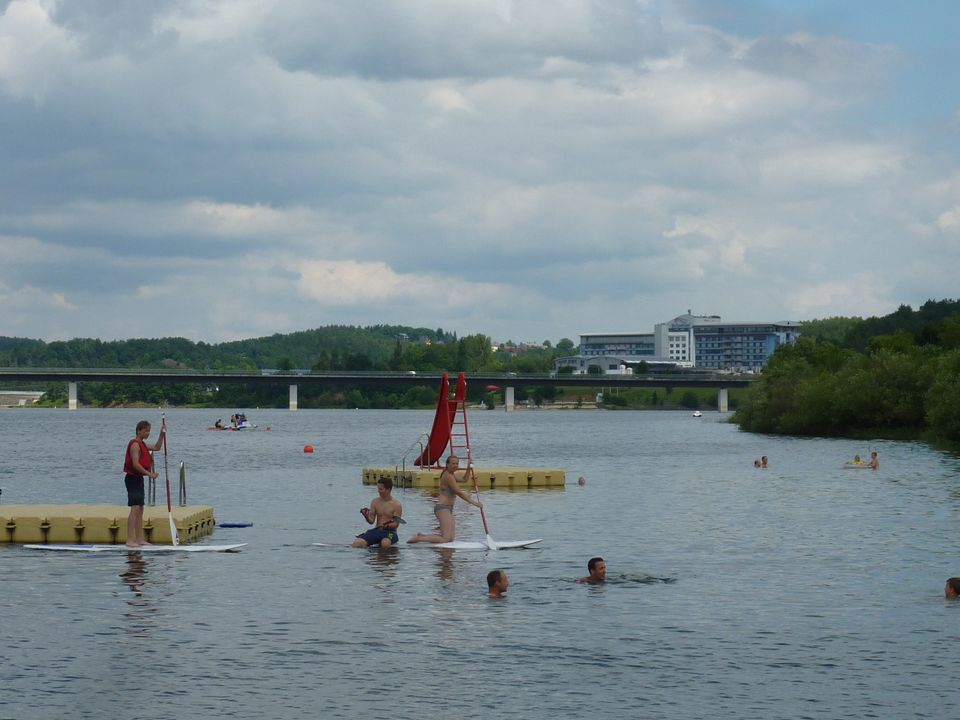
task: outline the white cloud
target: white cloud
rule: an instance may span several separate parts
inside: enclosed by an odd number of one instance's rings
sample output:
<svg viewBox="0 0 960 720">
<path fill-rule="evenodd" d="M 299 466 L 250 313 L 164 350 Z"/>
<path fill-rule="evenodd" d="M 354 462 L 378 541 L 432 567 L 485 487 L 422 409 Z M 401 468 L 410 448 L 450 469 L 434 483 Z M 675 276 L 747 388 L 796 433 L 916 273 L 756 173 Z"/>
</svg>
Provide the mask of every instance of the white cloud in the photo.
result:
<svg viewBox="0 0 960 720">
<path fill-rule="evenodd" d="M 478 297 L 486 297 L 503 292 L 496 284 L 468 282 L 458 278 L 437 276 L 429 273 L 398 273 L 382 262 L 333 261 L 311 260 L 288 265 L 288 269 L 299 273 L 298 291 L 302 296 L 326 305 L 366 305 L 411 300 L 426 304 L 433 300 L 450 307 L 463 306 L 473 302 Z"/>
<path fill-rule="evenodd" d="M 851 274 L 847 279 L 830 281 L 807 286 L 800 286 L 787 294 L 786 307 L 797 317 L 807 318 L 814 317 L 825 317 L 837 315 L 860 316 L 882 315 L 892 311 L 891 304 L 896 302 L 895 298 L 891 298 L 885 280 L 877 273 L 860 272 Z"/>
<path fill-rule="evenodd" d="M 68 65 L 75 48 L 72 38 L 63 29 L 51 22 L 49 8 L 52 3 L 39 0 L 17 0 L 8 4 L 5 11 L 0 17 L 0 85 L 17 99 L 28 99 L 39 104 L 45 100 L 63 69 Z"/>
<path fill-rule="evenodd" d="M 889 183 L 894 176 L 900 173 L 905 161 L 903 149 L 886 145 L 846 142 L 812 142 L 800 143 L 779 151 L 773 150 L 761 164 L 760 171 L 763 181 L 786 188 L 806 186 L 819 188 L 824 192 L 834 191 L 837 186 L 851 186 L 877 179 Z"/>
<path fill-rule="evenodd" d="M 945 231 L 960 227 L 960 204 L 959 204 L 942 213 L 937 217 L 936 224 L 940 229 Z"/>
<path fill-rule="evenodd" d="M 8 292 L 40 292 L 48 299 L 15 321 L 35 336 L 142 334 L 138 322 L 117 311 L 133 302 L 166 308 L 149 331 L 212 340 L 292 330 L 330 322 L 431 324 L 500 336 L 572 336 L 610 317 L 641 330 L 695 305 L 702 312 L 801 319 L 814 313 L 872 312 L 957 294 L 945 267 L 957 258 L 960 186 L 954 149 L 930 140 L 930 125 L 896 113 L 896 75 L 910 61 L 904 50 L 800 28 L 774 34 L 750 34 L 687 19 L 690 5 L 619 0 L 384 0 L 373 15 L 365 3 L 241 0 L 183 0 L 123 5 L 11 0 L 0 14 L 0 280 Z M 941 134 L 951 131 L 952 116 L 933 123 Z M 0 318 L 1 335 L 15 320 Z"/>
<path fill-rule="evenodd" d="M 76 306 L 69 302 L 63 294 L 58 292 L 49 292 L 32 286 L 11 287 L 0 283 L 0 303 L 4 308 L 6 312 L 18 312 L 38 306 L 53 308 L 57 310 L 77 310 Z"/>
</svg>

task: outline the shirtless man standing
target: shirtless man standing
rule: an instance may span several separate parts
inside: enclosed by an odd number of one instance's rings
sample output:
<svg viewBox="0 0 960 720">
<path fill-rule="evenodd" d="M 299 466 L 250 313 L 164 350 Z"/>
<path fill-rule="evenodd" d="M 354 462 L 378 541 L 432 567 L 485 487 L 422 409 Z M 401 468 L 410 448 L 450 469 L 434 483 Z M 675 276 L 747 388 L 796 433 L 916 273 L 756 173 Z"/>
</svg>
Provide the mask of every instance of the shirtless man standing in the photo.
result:
<svg viewBox="0 0 960 720">
<path fill-rule="evenodd" d="M 391 478 L 384 478 L 377 482 L 378 497 L 373 500 L 369 508 L 365 507 L 361 509 L 361 513 L 368 524 L 376 524 L 375 528 L 358 535 L 352 545 L 354 547 L 365 547 L 377 545 L 385 549 L 398 542 L 397 529 L 400 523 L 405 522 L 402 518 L 402 504 L 397 500 L 393 498 L 391 493 L 393 484 Z"/>
<path fill-rule="evenodd" d="M 871 459 L 870 466 L 875 470 L 879 469 L 879 462 L 877 452 L 873 451 L 871 454 Z"/>
<path fill-rule="evenodd" d="M 411 543 L 423 542 L 436 543 L 452 542 L 455 538 L 455 523 L 453 513 L 454 502 L 458 496 L 466 502 L 479 508 L 483 507 L 482 502 L 473 499 L 459 487 L 458 481 L 463 482 L 472 468 L 463 471 L 458 478 L 457 471 L 459 464 L 459 458 L 455 455 L 449 455 L 440 479 L 439 497 L 434 506 L 434 512 L 440 526 L 440 534 L 429 534 L 417 533 L 406 542 Z"/>
</svg>

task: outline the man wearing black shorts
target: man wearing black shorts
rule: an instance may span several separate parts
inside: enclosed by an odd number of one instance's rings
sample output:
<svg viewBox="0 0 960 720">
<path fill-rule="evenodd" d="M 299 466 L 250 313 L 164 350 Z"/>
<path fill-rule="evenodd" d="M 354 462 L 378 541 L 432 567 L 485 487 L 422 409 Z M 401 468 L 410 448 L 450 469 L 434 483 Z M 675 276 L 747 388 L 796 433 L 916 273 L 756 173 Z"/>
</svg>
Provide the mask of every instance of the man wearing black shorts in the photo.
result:
<svg viewBox="0 0 960 720">
<path fill-rule="evenodd" d="M 406 522 L 402 519 L 402 506 L 400 502 L 392 497 L 392 479 L 383 477 L 377 484 L 378 496 L 371 504 L 369 508 L 365 507 L 361 509 L 361 513 L 368 524 L 376 524 L 375 528 L 357 536 L 352 547 L 366 547 L 378 544 L 381 548 L 387 548 L 398 542 L 397 530 L 400 523 Z"/>
<path fill-rule="evenodd" d="M 153 460 L 150 451 L 159 450 L 163 445 L 166 429 L 162 427 L 157 442 L 151 446 L 145 442 L 151 431 L 151 424 L 144 419 L 136 425 L 136 437 L 128 442 L 124 464 L 125 482 L 130 510 L 128 520 L 126 545 L 130 547 L 138 547 L 149 544 L 144 540 L 143 525 L 143 515 L 145 500 L 144 475 L 154 479 L 159 475 L 153 469 Z"/>
</svg>

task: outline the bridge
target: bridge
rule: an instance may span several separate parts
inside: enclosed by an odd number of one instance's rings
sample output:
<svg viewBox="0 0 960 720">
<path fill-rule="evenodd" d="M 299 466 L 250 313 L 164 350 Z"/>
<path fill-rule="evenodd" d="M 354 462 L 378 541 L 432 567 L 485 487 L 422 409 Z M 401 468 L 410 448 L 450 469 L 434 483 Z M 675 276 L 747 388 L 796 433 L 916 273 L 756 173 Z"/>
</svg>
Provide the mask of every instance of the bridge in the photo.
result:
<svg viewBox="0 0 960 720">
<path fill-rule="evenodd" d="M 67 382 L 69 386 L 69 408 L 77 408 L 77 382 L 144 383 L 183 383 L 213 385 L 224 383 L 239 383 L 251 385 L 288 385 L 290 395 L 289 408 L 296 411 L 299 385 L 342 386 L 437 386 L 443 372 L 385 371 L 327 371 L 259 372 L 171 369 L 27 368 L 0 367 L 0 382 Z M 469 383 L 504 388 L 507 408 L 512 409 L 514 389 L 550 385 L 570 387 L 617 388 L 671 387 L 676 388 L 716 388 L 719 392 L 718 403 L 720 411 L 727 411 L 727 389 L 748 386 L 754 379 L 741 376 L 706 373 L 649 374 L 644 376 L 624 375 L 596 375 L 492 373 L 479 372 L 468 374 Z"/>
</svg>

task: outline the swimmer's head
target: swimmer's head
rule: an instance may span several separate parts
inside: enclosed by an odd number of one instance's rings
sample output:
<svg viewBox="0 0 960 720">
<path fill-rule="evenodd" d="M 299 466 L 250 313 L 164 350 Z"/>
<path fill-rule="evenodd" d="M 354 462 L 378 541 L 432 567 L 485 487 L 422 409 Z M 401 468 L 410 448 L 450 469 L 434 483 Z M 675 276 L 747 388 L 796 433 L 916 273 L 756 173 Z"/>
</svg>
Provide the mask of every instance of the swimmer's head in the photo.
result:
<svg viewBox="0 0 960 720">
<path fill-rule="evenodd" d="M 606 576 L 606 567 L 605 562 L 602 557 L 593 557 L 588 562 L 588 571 L 591 578 L 596 581 L 604 581 Z"/>
<path fill-rule="evenodd" d="M 960 599 L 960 577 L 951 577 L 946 581 L 945 590 L 945 598 L 953 600 Z"/>
</svg>

